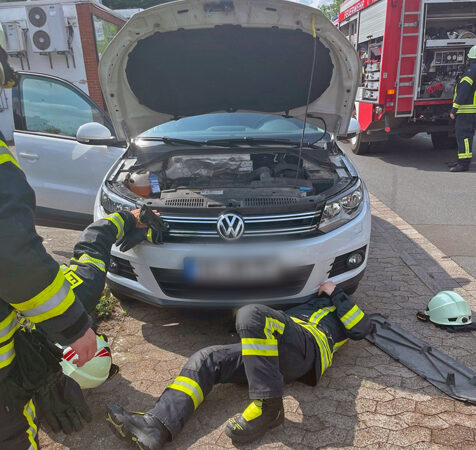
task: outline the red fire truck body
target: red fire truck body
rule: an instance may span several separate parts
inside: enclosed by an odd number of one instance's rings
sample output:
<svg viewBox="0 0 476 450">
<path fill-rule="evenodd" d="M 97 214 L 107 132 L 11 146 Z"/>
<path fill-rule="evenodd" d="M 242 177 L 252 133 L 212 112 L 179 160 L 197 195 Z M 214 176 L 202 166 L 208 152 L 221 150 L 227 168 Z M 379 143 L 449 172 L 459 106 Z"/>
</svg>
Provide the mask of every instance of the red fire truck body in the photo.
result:
<svg viewBox="0 0 476 450">
<path fill-rule="evenodd" d="M 476 1 L 448 0 L 347 0 L 342 3 L 338 23 L 340 29 L 354 45 L 361 58 L 363 70 L 362 85 L 358 91 L 356 101 L 356 116 L 363 132 L 353 145 L 354 153 L 365 153 L 373 142 L 385 140 L 394 135 L 409 137 L 421 132 L 430 133 L 435 148 L 447 148 L 455 146 L 453 125 L 449 118 L 455 83 L 466 68 L 468 50 L 476 43 Z"/>
</svg>

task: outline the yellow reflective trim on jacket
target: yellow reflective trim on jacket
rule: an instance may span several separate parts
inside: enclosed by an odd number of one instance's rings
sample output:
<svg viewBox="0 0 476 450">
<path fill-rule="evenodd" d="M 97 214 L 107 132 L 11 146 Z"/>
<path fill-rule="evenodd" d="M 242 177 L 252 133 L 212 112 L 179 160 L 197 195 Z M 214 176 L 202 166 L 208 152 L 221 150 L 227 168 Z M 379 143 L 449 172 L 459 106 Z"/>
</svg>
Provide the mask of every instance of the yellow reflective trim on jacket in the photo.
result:
<svg viewBox="0 0 476 450">
<path fill-rule="evenodd" d="M 180 376 L 175 379 L 173 383 L 168 386 L 168 388 L 177 390 L 182 392 L 189 396 L 193 400 L 194 408 L 196 409 L 204 399 L 202 390 L 200 386 L 195 381 L 190 378 L 182 376 Z"/>
<path fill-rule="evenodd" d="M 116 227 L 117 229 L 116 239 L 119 239 L 123 237 L 124 233 L 124 221 L 120 214 L 118 213 L 114 213 L 104 217 L 104 219 L 111 221 Z"/>
<path fill-rule="evenodd" d="M 31 398 L 28 403 L 24 406 L 23 414 L 27 421 L 29 427 L 26 431 L 30 445 L 29 450 L 38 450 L 38 446 L 36 442 L 36 437 L 38 428 L 35 422 L 36 414 L 36 409 L 34 404 Z"/>
<path fill-rule="evenodd" d="M 38 294 L 29 300 L 21 303 L 12 304 L 12 307 L 19 311 L 33 323 L 39 323 L 62 314 L 74 303 L 75 297 L 70 285 L 60 268 L 55 278 L 51 284 Z"/>
<path fill-rule="evenodd" d="M 327 336 L 315 326 L 299 319 L 291 316 L 291 319 L 298 324 L 309 331 L 314 338 L 318 346 L 320 351 L 321 367 L 321 376 L 332 364 L 332 360 L 333 354 L 330 350 L 330 347 L 328 341 Z"/>
<path fill-rule="evenodd" d="M 473 81 L 470 77 L 467 76 L 463 77 L 460 81 L 460 83 L 463 83 L 464 81 L 468 82 L 471 86 L 473 85 Z"/>
<path fill-rule="evenodd" d="M 0 154 L 0 165 L 4 163 L 10 162 L 16 166 L 17 168 L 21 169 L 18 163 L 14 158 L 14 157 L 9 154 Z"/>
<path fill-rule="evenodd" d="M 7 341 L 11 338 L 18 329 L 20 325 L 19 324 L 17 319 L 17 315 L 15 311 L 12 311 L 5 319 L 0 322 L 0 343 Z"/>
<path fill-rule="evenodd" d="M 344 339 L 344 340 L 338 342 L 334 344 L 333 353 L 334 353 L 348 341 L 348 339 Z"/>
<path fill-rule="evenodd" d="M 11 363 L 14 359 L 16 354 L 15 351 L 14 344 L 14 340 L 13 340 L 1 347 L 0 348 L 0 369 L 5 367 L 11 364 Z"/>
<path fill-rule="evenodd" d="M 316 325 L 327 315 L 332 312 L 336 310 L 336 306 L 330 306 L 319 309 L 314 313 L 313 313 L 309 319 L 309 322 L 315 325 Z"/>
<path fill-rule="evenodd" d="M 151 243 L 153 243 L 153 238 L 152 233 L 153 231 L 150 227 L 147 232 L 147 241 Z"/>
<path fill-rule="evenodd" d="M 88 263 L 93 265 L 99 269 L 104 272 L 106 272 L 106 266 L 105 262 L 99 259 L 92 257 L 84 252 L 79 259 L 73 258 L 72 257 L 71 261 L 79 263 Z"/>
</svg>

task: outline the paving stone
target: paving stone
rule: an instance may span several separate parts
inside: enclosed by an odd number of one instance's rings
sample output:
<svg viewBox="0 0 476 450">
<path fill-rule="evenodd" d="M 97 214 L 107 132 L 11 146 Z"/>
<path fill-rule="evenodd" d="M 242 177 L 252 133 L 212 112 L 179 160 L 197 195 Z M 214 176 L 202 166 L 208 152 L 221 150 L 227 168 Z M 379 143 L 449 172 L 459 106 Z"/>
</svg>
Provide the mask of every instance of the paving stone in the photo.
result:
<svg viewBox="0 0 476 450">
<path fill-rule="evenodd" d="M 320 448 L 334 444 L 341 444 L 346 442 L 348 432 L 343 429 L 333 427 L 329 427 L 317 433 L 310 432 L 306 432 L 303 438 L 302 443 L 312 448 Z"/>
<path fill-rule="evenodd" d="M 394 444 L 406 447 L 415 445 L 416 443 L 421 442 L 430 441 L 431 437 L 431 431 L 427 428 L 419 426 L 413 426 L 404 429 L 397 432 L 393 431 L 390 432 L 388 440 Z"/>
<path fill-rule="evenodd" d="M 432 429 L 443 429 L 449 427 L 449 424 L 441 416 L 433 415 L 427 415 L 419 413 L 409 412 L 405 412 L 400 416 L 407 425 L 412 426 L 423 426 Z"/>
<path fill-rule="evenodd" d="M 432 430 L 432 441 L 444 445 L 451 445 L 461 443 L 466 441 L 473 442 L 474 436 L 473 430 L 467 427 L 456 425 L 458 426 L 452 426 L 442 430 Z"/>
<path fill-rule="evenodd" d="M 390 431 L 382 428 L 376 427 L 371 427 L 355 431 L 353 446 L 361 448 L 369 448 L 369 446 L 375 446 L 374 448 L 378 448 L 375 444 L 388 442 L 387 441 Z"/>
<path fill-rule="evenodd" d="M 454 411 L 455 407 L 455 403 L 453 400 L 446 398 L 435 398 L 427 401 L 419 402 L 416 406 L 416 412 L 417 412 L 429 415 L 439 414 L 443 412 Z"/>
<path fill-rule="evenodd" d="M 454 412 L 445 412 L 438 415 L 438 417 L 445 421 L 450 425 L 454 426 L 455 425 L 460 425 L 471 428 L 476 430 L 476 415 L 471 415 Z"/>
<path fill-rule="evenodd" d="M 359 415 L 359 419 L 361 423 L 368 427 L 376 427 L 383 428 L 388 430 L 399 431 L 407 428 L 407 425 L 400 416 L 389 416 L 370 412 L 368 413 L 363 413 Z"/>
<path fill-rule="evenodd" d="M 404 412 L 413 411 L 415 408 L 415 401 L 410 399 L 402 398 L 397 398 L 392 400 L 378 404 L 376 409 L 377 413 L 385 414 L 391 416 L 403 413 Z"/>
</svg>

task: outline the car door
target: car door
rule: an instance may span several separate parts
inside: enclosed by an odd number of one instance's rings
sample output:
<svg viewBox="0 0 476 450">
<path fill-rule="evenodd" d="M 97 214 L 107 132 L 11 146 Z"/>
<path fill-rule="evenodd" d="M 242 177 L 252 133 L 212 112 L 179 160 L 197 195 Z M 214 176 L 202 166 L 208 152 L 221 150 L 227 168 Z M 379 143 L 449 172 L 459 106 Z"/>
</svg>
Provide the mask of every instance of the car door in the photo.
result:
<svg viewBox="0 0 476 450">
<path fill-rule="evenodd" d="M 97 122 L 109 128 L 112 134 L 115 134 L 110 120 L 104 112 L 81 90 L 67 81 L 51 76 L 21 72 L 19 81 L 13 92 L 13 107 L 15 123 L 14 137 L 16 154 L 19 162 L 36 194 L 37 206 L 37 223 L 45 225 L 81 229 L 93 220 L 93 209 L 95 196 L 107 171 L 124 152 L 124 148 L 104 145 L 88 145 L 78 142 L 75 137 L 78 127 L 89 122 Z"/>
</svg>

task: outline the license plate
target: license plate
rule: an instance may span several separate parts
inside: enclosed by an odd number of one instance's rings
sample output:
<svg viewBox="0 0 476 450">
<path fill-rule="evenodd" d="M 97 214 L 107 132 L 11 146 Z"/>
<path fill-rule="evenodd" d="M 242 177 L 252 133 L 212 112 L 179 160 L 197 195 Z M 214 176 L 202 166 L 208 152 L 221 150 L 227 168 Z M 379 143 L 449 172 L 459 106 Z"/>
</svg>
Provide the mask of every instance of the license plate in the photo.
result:
<svg viewBox="0 0 476 450">
<path fill-rule="evenodd" d="M 282 272 L 280 265 L 275 260 L 261 258 L 253 259 L 236 259 L 214 258 L 186 258 L 184 261 L 184 267 L 183 271 L 185 280 L 195 282 L 206 282 L 223 283 L 241 281 L 245 282 L 268 281 L 272 281 L 278 279 Z"/>
</svg>

